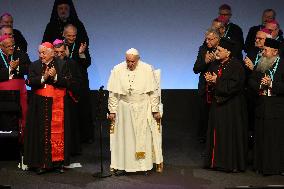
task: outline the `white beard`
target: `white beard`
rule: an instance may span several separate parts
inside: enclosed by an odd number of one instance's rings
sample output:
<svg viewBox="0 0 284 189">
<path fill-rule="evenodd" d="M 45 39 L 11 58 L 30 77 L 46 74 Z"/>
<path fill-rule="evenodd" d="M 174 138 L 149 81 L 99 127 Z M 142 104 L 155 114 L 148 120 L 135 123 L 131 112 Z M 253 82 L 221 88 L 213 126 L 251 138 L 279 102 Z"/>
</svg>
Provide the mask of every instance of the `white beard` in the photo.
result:
<svg viewBox="0 0 284 189">
<path fill-rule="evenodd" d="M 266 58 L 268 57 L 261 57 L 256 69 L 256 71 L 260 71 L 260 72 L 264 73 L 272 67 L 275 61 L 276 57 Z"/>
</svg>

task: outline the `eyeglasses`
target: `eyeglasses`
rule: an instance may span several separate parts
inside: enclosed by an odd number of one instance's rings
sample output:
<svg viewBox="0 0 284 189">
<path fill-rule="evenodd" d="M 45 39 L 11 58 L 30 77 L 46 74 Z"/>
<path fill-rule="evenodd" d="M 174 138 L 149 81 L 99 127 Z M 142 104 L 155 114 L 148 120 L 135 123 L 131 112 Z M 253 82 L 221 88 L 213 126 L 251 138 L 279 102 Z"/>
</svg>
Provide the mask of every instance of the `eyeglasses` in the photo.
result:
<svg viewBox="0 0 284 189">
<path fill-rule="evenodd" d="M 255 40 L 265 40 L 265 38 L 257 37 L 256 36 Z"/>
<path fill-rule="evenodd" d="M 15 48 L 15 44 L 7 46 L 4 46 L 4 48 L 9 49 L 14 49 Z"/>
<path fill-rule="evenodd" d="M 210 42 L 217 38 L 218 37 L 213 37 L 215 38 L 205 38 L 205 41 L 209 41 Z"/>
<path fill-rule="evenodd" d="M 273 32 L 278 30 L 278 28 L 274 28 L 276 29 L 267 29 L 271 32 Z"/>
</svg>

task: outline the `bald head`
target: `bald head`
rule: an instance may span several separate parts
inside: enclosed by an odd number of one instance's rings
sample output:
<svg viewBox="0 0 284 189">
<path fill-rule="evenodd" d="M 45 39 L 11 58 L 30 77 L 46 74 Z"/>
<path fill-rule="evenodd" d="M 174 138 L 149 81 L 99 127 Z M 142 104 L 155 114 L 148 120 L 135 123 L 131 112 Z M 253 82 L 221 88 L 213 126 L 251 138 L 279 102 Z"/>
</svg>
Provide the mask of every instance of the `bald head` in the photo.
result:
<svg viewBox="0 0 284 189">
<path fill-rule="evenodd" d="M 73 44 L 75 42 L 77 34 L 77 28 L 73 25 L 69 24 L 64 27 L 63 36 L 65 38 L 65 42 L 68 44 Z"/>
<path fill-rule="evenodd" d="M 260 30 L 260 31 L 257 32 L 255 40 L 255 46 L 261 49 L 263 49 L 266 38 L 271 38 L 271 35 L 266 33 L 265 32 Z"/>
</svg>

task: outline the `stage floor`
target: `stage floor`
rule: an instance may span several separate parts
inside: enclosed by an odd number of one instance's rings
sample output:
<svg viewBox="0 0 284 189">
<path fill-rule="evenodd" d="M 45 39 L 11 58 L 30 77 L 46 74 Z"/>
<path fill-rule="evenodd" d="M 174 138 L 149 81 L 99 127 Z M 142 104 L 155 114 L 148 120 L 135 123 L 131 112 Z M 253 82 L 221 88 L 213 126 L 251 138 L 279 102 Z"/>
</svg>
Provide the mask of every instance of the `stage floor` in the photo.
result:
<svg viewBox="0 0 284 189">
<path fill-rule="evenodd" d="M 147 176 L 140 174 L 134 174 L 120 177 L 114 176 L 103 179 L 94 178 L 92 174 L 100 170 L 98 135 L 98 127 L 95 128 L 96 138 L 94 144 L 83 144 L 83 155 L 74 158 L 72 162 L 80 162 L 84 167 L 66 170 L 63 174 L 52 172 L 41 175 L 37 175 L 33 172 L 18 170 L 16 161 L 0 161 L 0 185 L 11 185 L 13 189 L 45 189 L 49 188 L 60 189 L 73 189 L 86 188 L 84 189 L 99 188 L 124 188 L 167 188 L 176 189 L 180 188 L 205 189 L 219 189 L 227 187 L 242 186 L 246 185 L 255 186 L 278 185 L 284 185 L 284 176 L 265 176 L 259 175 L 250 170 L 250 169 L 243 173 L 227 173 L 202 169 L 202 159 L 200 155 L 204 146 L 196 140 L 194 127 L 190 127 L 188 122 L 173 121 L 165 121 L 163 128 L 163 145 L 165 166 L 162 175 L 153 171 Z M 107 135 L 104 136 L 104 146 L 103 155 L 105 168 L 108 169 L 110 156 L 109 149 L 109 144 Z M 104 132 L 107 133 L 107 126 L 104 126 Z"/>
</svg>

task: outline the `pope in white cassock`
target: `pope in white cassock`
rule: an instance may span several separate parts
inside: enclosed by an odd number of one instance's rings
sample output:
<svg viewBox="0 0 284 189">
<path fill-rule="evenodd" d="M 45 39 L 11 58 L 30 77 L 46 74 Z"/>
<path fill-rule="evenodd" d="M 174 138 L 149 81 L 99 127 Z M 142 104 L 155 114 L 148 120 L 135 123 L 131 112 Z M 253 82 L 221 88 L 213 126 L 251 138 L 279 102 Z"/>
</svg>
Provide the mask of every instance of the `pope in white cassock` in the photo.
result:
<svg viewBox="0 0 284 189">
<path fill-rule="evenodd" d="M 151 65 L 145 63 L 140 60 L 139 52 L 136 49 L 132 48 L 126 51 L 126 61 L 123 62 L 115 66 L 111 72 L 107 88 L 109 92 L 108 108 L 110 112 L 109 117 L 113 124 L 110 130 L 111 169 L 114 170 L 116 175 L 126 172 L 147 171 L 153 169 L 153 163 L 156 163 L 156 172 L 162 172 L 163 167 L 162 144 L 160 121 L 161 117 L 160 110 L 160 105 L 159 82 Z"/>
</svg>

